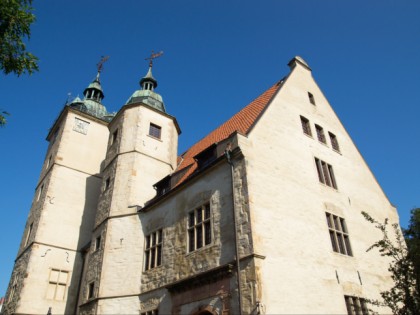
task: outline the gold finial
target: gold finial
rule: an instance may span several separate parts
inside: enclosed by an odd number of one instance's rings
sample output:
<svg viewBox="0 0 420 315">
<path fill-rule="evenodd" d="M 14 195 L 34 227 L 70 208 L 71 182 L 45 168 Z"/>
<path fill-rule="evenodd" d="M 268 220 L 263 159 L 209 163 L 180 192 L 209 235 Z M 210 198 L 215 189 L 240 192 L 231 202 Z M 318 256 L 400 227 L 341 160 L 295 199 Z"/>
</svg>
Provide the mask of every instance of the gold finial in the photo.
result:
<svg viewBox="0 0 420 315">
<path fill-rule="evenodd" d="M 101 56 L 101 59 L 97 65 L 97 67 L 98 75 L 103 69 L 103 65 L 109 58 L 109 56 Z"/>
<path fill-rule="evenodd" d="M 155 54 L 153 50 L 152 49 L 150 57 L 144 59 L 146 60 L 150 60 L 149 63 L 149 67 L 152 67 L 153 65 L 153 59 L 160 57 L 162 54 L 163 56 L 163 51 L 158 52 L 156 53 Z"/>
</svg>

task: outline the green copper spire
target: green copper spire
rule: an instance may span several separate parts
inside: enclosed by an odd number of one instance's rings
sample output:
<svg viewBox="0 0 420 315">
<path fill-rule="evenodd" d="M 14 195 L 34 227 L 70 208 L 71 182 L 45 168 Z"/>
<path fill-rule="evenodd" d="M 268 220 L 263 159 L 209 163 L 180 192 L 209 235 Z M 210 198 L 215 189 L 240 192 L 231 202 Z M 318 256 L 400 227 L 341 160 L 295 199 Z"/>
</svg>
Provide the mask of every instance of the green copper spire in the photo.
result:
<svg viewBox="0 0 420 315">
<path fill-rule="evenodd" d="M 145 59 L 150 60 L 149 64 L 149 68 L 147 74 L 139 81 L 141 89 L 134 92 L 132 96 L 127 100 L 126 104 L 142 103 L 165 113 L 167 113 L 161 95 L 155 92 L 154 91 L 158 84 L 156 79 L 153 76 L 152 71 L 153 63 L 153 59 L 157 58 L 163 54 L 163 52 L 155 53 L 152 52 L 151 57 Z"/>
<path fill-rule="evenodd" d="M 98 70 L 97 74 L 95 78 L 88 86 L 83 92 L 84 98 L 82 101 L 78 96 L 68 105 L 79 110 L 87 113 L 100 119 L 106 120 L 110 120 L 110 116 L 108 113 L 106 107 L 102 103 L 104 96 L 100 81 L 100 73 L 103 69 L 103 63 L 110 57 L 102 57 L 101 61 L 97 64 Z"/>
</svg>

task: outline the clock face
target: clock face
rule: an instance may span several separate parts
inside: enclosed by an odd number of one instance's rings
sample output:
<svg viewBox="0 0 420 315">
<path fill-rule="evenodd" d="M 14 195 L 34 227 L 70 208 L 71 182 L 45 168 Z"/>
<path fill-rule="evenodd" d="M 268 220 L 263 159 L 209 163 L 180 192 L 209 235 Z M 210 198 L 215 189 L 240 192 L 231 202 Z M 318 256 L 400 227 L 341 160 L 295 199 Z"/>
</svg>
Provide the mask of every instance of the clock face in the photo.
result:
<svg viewBox="0 0 420 315">
<path fill-rule="evenodd" d="M 81 133 L 86 135 L 88 131 L 88 128 L 90 123 L 86 121 L 82 120 L 78 118 L 75 118 L 75 120 L 73 128 L 74 131 Z"/>
</svg>

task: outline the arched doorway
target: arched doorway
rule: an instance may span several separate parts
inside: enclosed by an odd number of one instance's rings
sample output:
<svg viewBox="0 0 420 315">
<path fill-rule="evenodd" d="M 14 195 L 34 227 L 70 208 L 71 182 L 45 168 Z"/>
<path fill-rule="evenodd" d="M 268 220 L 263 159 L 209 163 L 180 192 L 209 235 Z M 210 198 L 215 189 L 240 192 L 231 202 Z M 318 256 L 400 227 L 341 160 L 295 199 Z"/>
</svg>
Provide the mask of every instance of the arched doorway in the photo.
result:
<svg viewBox="0 0 420 315">
<path fill-rule="evenodd" d="M 206 307 L 201 306 L 199 309 L 194 312 L 191 313 L 191 315 L 217 315 L 217 314 L 211 306 L 204 306 Z"/>
</svg>

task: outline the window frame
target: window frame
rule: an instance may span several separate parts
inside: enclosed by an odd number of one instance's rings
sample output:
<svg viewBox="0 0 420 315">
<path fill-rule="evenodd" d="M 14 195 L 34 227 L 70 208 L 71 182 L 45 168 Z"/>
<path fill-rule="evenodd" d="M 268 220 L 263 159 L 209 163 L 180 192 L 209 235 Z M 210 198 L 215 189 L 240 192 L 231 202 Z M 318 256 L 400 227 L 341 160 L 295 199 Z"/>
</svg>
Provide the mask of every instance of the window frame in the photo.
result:
<svg viewBox="0 0 420 315">
<path fill-rule="evenodd" d="M 144 272 L 149 270 L 154 269 L 162 265 L 163 247 L 163 230 L 162 228 L 148 234 L 145 238 L 144 253 Z"/>
<path fill-rule="evenodd" d="M 325 211 L 326 216 L 327 226 L 328 228 L 333 251 L 337 253 L 352 257 L 353 257 L 353 252 L 351 246 L 350 239 L 345 219 L 337 215 Z"/>
<path fill-rule="evenodd" d="M 300 116 L 302 128 L 304 134 L 308 136 L 312 137 L 312 132 L 309 119 L 303 116 Z"/>
<path fill-rule="evenodd" d="M 110 186 L 111 181 L 111 177 L 107 177 L 104 184 L 104 188 L 103 190 L 104 192 L 108 190 Z"/>
<path fill-rule="evenodd" d="M 325 134 L 323 127 L 317 124 L 315 124 L 315 127 L 318 141 L 326 145 L 327 143 L 326 137 Z"/>
<path fill-rule="evenodd" d="M 354 296 L 344 295 L 345 302 L 348 315 L 369 315 L 369 311 L 367 305 L 366 300 L 363 298 L 358 297 Z"/>
<path fill-rule="evenodd" d="M 98 251 L 100 249 L 101 245 L 101 241 L 102 239 L 101 235 L 98 235 L 95 239 L 95 244 L 94 251 Z"/>
<path fill-rule="evenodd" d="M 309 100 L 312 105 L 316 106 L 316 104 L 315 99 L 313 94 L 308 91 L 308 96 Z"/>
<path fill-rule="evenodd" d="M 315 162 L 319 181 L 323 184 L 335 189 L 338 190 L 338 188 L 333 169 L 332 165 L 331 165 L 320 159 L 316 157 L 315 158 Z"/>
<path fill-rule="evenodd" d="M 188 237 L 187 248 L 187 252 L 190 253 L 206 247 L 212 245 L 214 237 L 212 229 L 212 215 L 211 206 L 210 202 L 206 202 L 200 206 L 188 212 L 187 221 L 187 233 Z"/>
<path fill-rule="evenodd" d="M 161 140 L 162 132 L 162 127 L 156 124 L 152 123 L 150 123 L 149 128 L 149 133 L 148 135 L 156 139 L 157 139 Z"/>
<path fill-rule="evenodd" d="M 44 189 L 44 185 L 43 183 L 39 189 L 36 201 L 39 201 L 42 195 Z"/>
<path fill-rule="evenodd" d="M 29 225 L 25 240 L 24 247 L 26 247 L 28 245 L 33 229 L 33 222 Z"/>
<path fill-rule="evenodd" d="M 67 289 L 69 282 L 70 271 L 56 268 L 51 268 L 50 271 L 48 283 L 49 287 L 50 285 L 54 286 L 54 291 L 53 298 L 48 298 L 46 299 L 51 299 L 57 301 L 66 301 Z M 60 286 L 64 286 L 64 290 L 62 299 L 61 299 L 57 297 L 58 289 Z M 66 275 L 66 280 L 67 281 L 63 282 L 60 280 L 60 275 L 65 273 Z M 53 272 L 58 272 L 57 278 L 56 280 L 52 279 L 52 276 Z"/>
<path fill-rule="evenodd" d="M 95 281 L 91 281 L 93 282 L 88 283 L 87 287 L 87 291 L 86 294 L 87 292 L 86 298 L 87 296 L 87 300 L 93 299 L 95 296 Z"/>
<path fill-rule="evenodd" d="M 111 136 L 110 142 L 110 146 L 114 145 L 117 141 L 118 133 L 119 129 L 117 128 L 118 129 L 114 130 Z"/>
<path fill-rule="evenodd" d="M 329 135 L 331 145 L 332 149 L 340 153 L 341 152 L 340 149 L 338 141 L 336 135 L 329 131 L 328 133 Z"/>
</svg>

